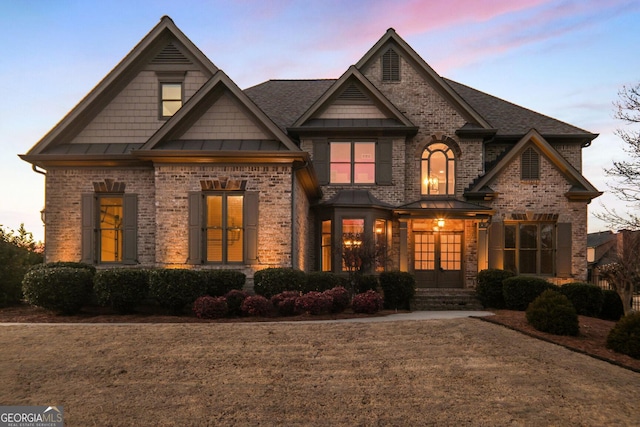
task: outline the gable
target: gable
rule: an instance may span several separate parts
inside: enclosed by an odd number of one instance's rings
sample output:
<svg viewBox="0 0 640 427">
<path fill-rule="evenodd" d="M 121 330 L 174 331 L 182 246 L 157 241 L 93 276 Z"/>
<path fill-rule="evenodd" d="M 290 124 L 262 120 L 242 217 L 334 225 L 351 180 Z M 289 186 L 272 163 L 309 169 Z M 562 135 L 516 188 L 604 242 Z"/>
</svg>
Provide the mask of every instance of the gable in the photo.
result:
<svg viewBox="0 0 640 427">
<path fill-rule="evenodd" d="M 588 181 L 541 136 L 536 130 L 532 129 L 508 152 L 502 157 L 492 169 L 476 180 L 465 194 L 466 198 L 490 200 L 495 197 L 495 191 L 491 187 L 496 181 L 505 177 L 512 183 L 514 179 L 521 181 L 520 164 L 521 155 L 528 149 L 533 148 L 540 156 L 540 182 L 546 182 L 553 178 L 552 174 L 556 173 L 566 181 L 567 188 L 564 196 L 571 200 L 584 200 L 588 201 L 602 194 Z M 546 170 L 542 169 L 542 165 L 548 165 L 552 167 Z"/>
<path fill-rule="evenodd" d="M 185 133 L 178 138 L 185 140 L 212 140 L 235 139 L 248 139 L 259 140 L 272 139 L 273 137 L 266 134 L 266 132 L 255 123 L 245 110 L 244 112 L 228 93 L 223 93 L 209 109 L 198 118 Z"/>
</svg>

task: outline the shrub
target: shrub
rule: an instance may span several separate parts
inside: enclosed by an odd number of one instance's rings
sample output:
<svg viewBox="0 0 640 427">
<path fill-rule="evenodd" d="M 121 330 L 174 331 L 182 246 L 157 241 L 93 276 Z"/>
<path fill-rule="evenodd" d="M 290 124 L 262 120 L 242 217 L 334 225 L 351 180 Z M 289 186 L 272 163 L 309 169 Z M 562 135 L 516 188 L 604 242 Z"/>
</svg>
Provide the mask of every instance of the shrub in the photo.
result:
<svg viewBox="0 0 640 427">
<path fill-rule="evenodd" d="M 379 312 L 383 307 L 384 301 L 382 297 L 378 292 L 371 290 L 355 295 L 352 302 L 352 308 L 355 313 L 360 313 L 373 314 Z"/>
<path fill-rule="evenodd" d="M 621 318 L 611 330 L 607 338 L 607 348 L 619 353 L 625 354 L 636 359 L 640 359 L 640 312 L 633 312 Z"/>
<path fill-rule="evenodd" d="M 210 296 L 223 296 L 231 290 L 242 290 L 246 281 L 246 275 L 240 271 L 234 270 L 226 270 L 200 270 L 199 273 L 200 274 L 204 284 L 204 292 Z"/>
<path fill-rule="evenodd" d="M 257 271 L 254 275 L 254 290 L 256 294 L 269 298 L 284 291 L 301 291 L 305 288 L 307 278 L 304 272 L 290 268 L 269 268 Z"/>
<path fill-rule="evenodd" d="M 225 297 L 227 301 L 228 313 L 231 316 L 242 316 L 242 304 L 245 298 L 246 298 L 250 295 L 245 291 L 235 289 L 226 293 Z"/>
<path fill-rule="evenodd" d="M 603 302 L 601 311 L 599 317 L 603 319 L 617 321 L 623 316 L 624 312 L 624 308 L 621 300 L 618 293 L 613 290 L 603 290 Z"/>
<path fill-rule="evenodd" d="M 242 313 L 248 316 L 253 316 L 266 317 L 270 315 L 272 311 L 273 307 L 268 299 L 263 296 L 259 295 L 247 296 L 242 303 L 241 307 Z"/>
<path fill-rule="evenodd" d="M 227 314 L 227 303 L 226 298 L 221 296 L 217 297 L 207 296 L 202 296 L 196 299 L 193 305 L 193 310 L 196 316 L 199 318 L 209 319 L 222 318 Z"/>
<path fill-rule="evenodd" d="M 330 312 L 332 307 L 333 302 L 332 297 L 327 294 L 314 291 L 312 291 L 298 297 L 295 302 L 295 310 L 299 313 L 308 313 L 314 315 L 324 314 Z"/>
<path fill-rule="evenodd" d="M 285 291 L 275 295 L 271 298 L 271 302 L 280 316 L 291 316 L 295 314 L 295 306 L 297 298 L 300 296 L 300 293 L 295 291 Z"/>
<path fill-rule="evenodd" d="M 149 276 L 149 296 L 157 300 L 158 304 L 176 314 L 181 314 L 187 306 L 191 306 L 198 297 L 205 294 L 204 284 L 198 271 L 186 269 L 160 269 L 150 271 Z"/>
<path fill-rule="evenodd" d="M 592 284 L 576 282 L 577 283 L 569 283 L 560 287 L 559 291 L 571 301 L 579 316 L 580 315 L 595 317 L 599 315 L 601 311 L 603 302 L 603 293 L 601 288 Z"/>
<path fill-rule="evenodd" d="M 578 316 L 576 310 L 569 299 L 565 295 L 553 290 L 547 289 L 533 301 L 526 310 L 526 317 L 528 322 L 535 328 L 541 331 L 557 335 L 578 335 L 579 329 L 579 325 Z"/>
<path fill-rule="evenodd" d="M 65 314 L 76 314 L 91 298 L 93 283 L 93 276 L 90 269 L 65 267 L 56 267 L 54 268 L 33 268 L 25 275 L 22 284 L 24 295 L 28 303 Z"/>
<path fill-rule="evenodd" d="M 548 289 L 552 289 L 557 290 L 558 287 L 541 278 L 528 276 L 515 276 L 503 280 L 503 293 L 506 309 L 524 311 L 528 306 L 532 302 L 543 292 Z"/>
<path fill-rule="evenodd" d="M 409 310 L 411 301 L 415 295 L 415 279 L 409 272 L 391 271 L 381 273 L 379 281 L 384 294 L 384 307 L 390 309 L 396 309 Z"/>
<path fill-rule="evenodd" d="M 505 303 L 503 293 L 503 281 L 509 277 L 513 277 L 516 274 L 508 270 L 492 269 L 479 271 L 477 278 L 477 286 L 476 291 L 478 298 L 484 307 L 489 307 L 499 309 L 505 308 Z"/>
<path fill-rule="evenodd" d="M 94 290 L 99 304 L 112 307 L 116 312 L 123 313 L 129 313 L 134 311 L 135 307 L 141 303 L 146 297 L 148 292 L 149 286 L 148 271 L 139 269 L 111 269 L 107 270 L 101 270 L 97 272 L 94 278 Z"/>
<path fill-rule="evenodd" d="M 43 269 L 54 268 L 64 267 L 71 268 L 76 268 L 89 270 L 92 276 L 96 274 L 96 270 L 95 266 L 85 263 L 80 262 L 64 261 L 56 261 L 58 262 L 53 262 L 37 265 L 31 268 L 45 268 Z"/>
<path fill-rule="evenodd" d="M 340 286 L 324 291 L 324 295 L 325 294 L 331 297 L 332 301 L 331 312 L 334 313 L 340 313 L 344 311 L 350 304 L 350 296 L 348 291 L 344 287 Z"/>
<path fill-rule="evenodd" d="M 322 292 L 345 284 L 346 279 L 334 273 L 328 272 L 312 272 L 307 274 L 307 278 L 306 285 L 300 290 L 304 293 L 312 291 Z"/>
<path fill-rule="evenodd" d="M 356 289 L 356 293 L 363 293 L 369 290 L 377 291 L 379 286 L 378 276 L 372 275 L 356 275 L 355 281 Z"/>
</svg>

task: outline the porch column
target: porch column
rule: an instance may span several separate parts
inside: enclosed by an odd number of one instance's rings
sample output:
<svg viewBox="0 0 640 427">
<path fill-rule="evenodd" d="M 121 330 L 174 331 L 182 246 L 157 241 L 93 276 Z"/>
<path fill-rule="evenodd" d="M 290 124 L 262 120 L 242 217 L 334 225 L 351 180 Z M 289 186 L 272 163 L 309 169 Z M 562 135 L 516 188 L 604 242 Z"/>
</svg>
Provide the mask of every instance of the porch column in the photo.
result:
<svg viewBox="0 0 640 427">
<path fill-rule="evenodd" d="M 399 251 L 400 261 L 399 265 L 400 271 L 407 272 L 408 270 L 408 225 L 406 220 L 400 220 L 399 224 L 400 232 L 400 242 Z"/>
</svg>

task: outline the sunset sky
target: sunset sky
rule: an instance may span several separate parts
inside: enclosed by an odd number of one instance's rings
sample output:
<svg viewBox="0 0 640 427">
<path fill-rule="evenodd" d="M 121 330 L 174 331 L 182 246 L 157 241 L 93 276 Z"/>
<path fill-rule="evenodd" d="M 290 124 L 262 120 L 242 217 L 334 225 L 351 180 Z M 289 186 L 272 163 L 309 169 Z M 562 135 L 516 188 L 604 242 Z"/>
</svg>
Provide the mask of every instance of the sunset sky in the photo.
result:
<svg viewBox="0 0 640 427">
<path fill-rule="evenodd" d="M 243 89 L 270 79 L 338 78 L 361 57 L 392 26 L 440 75 L 601 135 L 583 153 L 583 173 L 601 192 L 609 189 L 603 169 L 624 158 L 623 145 L 613 131 L 623 125 L 612 117 L 619 89 L 640 83 L 640 0 L 589 0 L 567 1 L 535 0 L 425 0 L 285 1 L 149 0 L 134 1 L 0 0 L 0 35 L 4 41 L 0 72 L 0 93 L 4 100 L 0 125 L 0 226 L 15 230 L 22 222 L 38 241 L 45 237 L 39 211 L 44 207 L 44 176 L 31 171 L 31 165 L 17 158 L 37 142 L 107 74 L 164 15 L 169 15 L 180 29 L 221 69 Z M 602 211 L 604 205 L 623 211 L 628 209 L 608 193 L 590 203 L 590 212 Z M 589 215 L 589 231 L 601 231 L 608 227 Z"/>
</svg>

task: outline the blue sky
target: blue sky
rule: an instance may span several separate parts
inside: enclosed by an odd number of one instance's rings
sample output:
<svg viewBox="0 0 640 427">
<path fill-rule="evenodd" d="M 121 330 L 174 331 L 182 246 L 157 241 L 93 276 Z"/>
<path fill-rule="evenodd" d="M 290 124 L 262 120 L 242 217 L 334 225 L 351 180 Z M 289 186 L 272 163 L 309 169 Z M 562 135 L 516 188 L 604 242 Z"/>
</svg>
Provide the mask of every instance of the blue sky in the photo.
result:
<svg viewBox="0 0 640 427">
<path fill-rule="evenodd" d="M 176 24 L 209 58 L 243 89 L 270 79 L 337 78 L 366 53 L 388 28 L 393 27 L 440 75 L 601 135 L 583 153 L 583 173 L 601 192 L 609 189 L 603 169 L 626 156 L 614 131 L 622 125 L 613 118 L 613 104 L 621 87 L 640 83 L 640 2 L 633 0 L 519 0 L 395 0 L 247 1 L 188 0 L 176 1 L 154 0 L 98 1 L 76 0 L 0 0 L 0 37 L 4 40 L 0 74 L 0 92 L 4 98 L 0 127 L 0 225 L 14 230 L 23 222 L 38 240 L 45 238 L 39 212 L 44 206 L 44 177 L 31 171 L 31 165 L 19 159 L 98 83 L 164 15 L 170 15 Z M 590 211 L 602 211 L 602 204 L 623 211 L 628 209 L 608 193 L 591 203 Z M 589 215 L 589 231 L 601 231 L 607 227 Z"/>
</svg>

